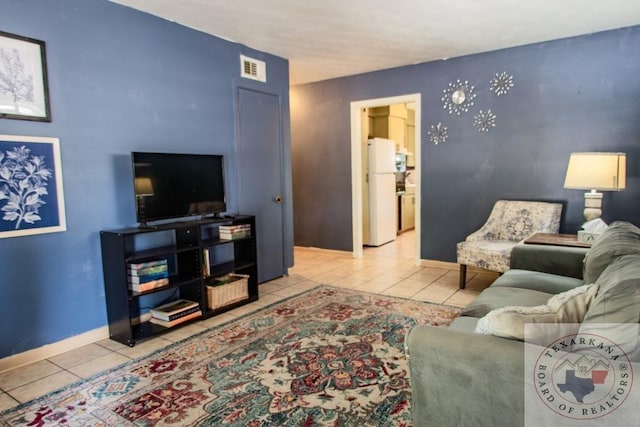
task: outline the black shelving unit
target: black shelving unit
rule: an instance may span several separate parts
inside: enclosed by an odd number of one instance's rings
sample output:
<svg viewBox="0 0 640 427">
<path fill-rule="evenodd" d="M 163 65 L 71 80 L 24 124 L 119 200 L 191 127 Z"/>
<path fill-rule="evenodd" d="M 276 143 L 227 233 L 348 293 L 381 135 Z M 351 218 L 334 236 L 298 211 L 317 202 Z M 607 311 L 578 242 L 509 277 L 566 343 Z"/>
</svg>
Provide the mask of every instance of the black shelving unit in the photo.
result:
<svg viewBox="0 0 640 427">
<path fill-rule="evenodd" d="M 147 321 L 142 321 L 144 311 L 169 299 L 182 298 L 198 302 L 204 319 L 258 299 L 256 233 L 254 216 L 243 215 L 231 218 L 178 222 L 150 228 L 134 228 L 100 231 L 104 281 L 110 338 L 130 346 L 141 340 L 190 323 L 186 321 L 170 329 Z M 210 277 L 222 276 L 229 273 L 248 275 L 248 298 L 213 310 L 209 309 L 207 301 L 207 283 Z M 169 271 L 169 285 L 144 292 L 134 292 L 129 289 L 127 278 L 128 264 L 144 262 L 166 258 Z M 235 225 L 250 224 L 251 234 L 235 240 L 220 240 L 218 229 L 219 225 Z M 210 267 L 209 276 L 204 276 L 204 255 L 209 252 Z"/>
</svg>

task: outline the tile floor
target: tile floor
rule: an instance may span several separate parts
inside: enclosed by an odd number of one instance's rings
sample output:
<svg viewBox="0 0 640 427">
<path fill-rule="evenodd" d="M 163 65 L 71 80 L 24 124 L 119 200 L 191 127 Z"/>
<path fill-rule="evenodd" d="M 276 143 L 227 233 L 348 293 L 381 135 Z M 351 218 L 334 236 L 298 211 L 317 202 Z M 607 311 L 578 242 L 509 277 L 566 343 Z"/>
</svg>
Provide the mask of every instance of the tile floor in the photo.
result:
<svg viewBox="0 0 640 427">
<path fill-rule="evenodd" d="M 419 267 L 415 265 L 415 245 L 413 232 L 407 232 L 400 235 L 395 241 L 377 248 L 365 248 L 363 259 L 353 259 L 349 253 L 308 248 L 295 248 L 295 267 L 289 270 L 289 275 L 260 285 L 259 290 L 260 296 L 259 300 L 218 316 L 188 325 L 129 347 L 107 339 L 22 367 L 0 373 L 0 410 L 4 410 L 123 363 L 131 359 L 140 357 L 199 331 L 227 321 L 310 288 L 323 284 L 457 306 L 464 306 L 476 297 L 479 292 L 493 282 L 498 275 L 487 272 L 467 272 L 467 289 L 458 289 L 458 269 Z"/>
</svg>

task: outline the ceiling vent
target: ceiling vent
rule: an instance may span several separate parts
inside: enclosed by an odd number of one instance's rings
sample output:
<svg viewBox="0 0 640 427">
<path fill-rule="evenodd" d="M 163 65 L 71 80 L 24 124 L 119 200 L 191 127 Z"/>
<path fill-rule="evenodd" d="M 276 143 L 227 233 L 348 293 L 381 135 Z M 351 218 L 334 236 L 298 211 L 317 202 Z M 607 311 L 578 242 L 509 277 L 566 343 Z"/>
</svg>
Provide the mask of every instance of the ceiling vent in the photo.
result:
<svg viewBox="0 0 640 427">
<path fill-rule="evenodd" d="M 266 65 L 264 61 L 257 60 L 240 54 L 241 70 L 241 77 L 259 81 L 266 82 Z"/>
</svg>

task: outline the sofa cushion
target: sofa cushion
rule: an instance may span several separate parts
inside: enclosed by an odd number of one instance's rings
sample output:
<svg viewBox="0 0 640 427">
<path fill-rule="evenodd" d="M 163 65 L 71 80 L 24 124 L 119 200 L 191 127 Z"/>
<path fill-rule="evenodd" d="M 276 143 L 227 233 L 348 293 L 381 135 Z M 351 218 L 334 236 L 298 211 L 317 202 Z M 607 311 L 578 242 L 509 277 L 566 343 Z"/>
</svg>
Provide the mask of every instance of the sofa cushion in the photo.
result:
<svg viewBox="0 0 640 427">
<path fill-rule="evenodd" d="M 513 269 L 506 272 L 493 283 L 490 287 L 500 287 L 523 288 L 530 289 L 551 294 L 555 294 L 567 291 L 571 289 L 575 288 L 584 284 L 582 280 L 574 278 L 541 272 L 526 270 Z"/>
<path fill-rule="evenodd" d="M 640 254 L 640 229 L 629 222 L 618 221 L 613 223 L 598 237 L 585 257 L 584 274 L 584 282 L 588 284 L 595 283 L 598 278 L 614 259 L 621 255 Z"/>
<path fill-rule="evenodd" d="M 624 255 L 617 258 L 604 270 L 596 282 L 599 286 L 599 291 L 584 319 L 584 323 L 640 323 L 640 255 Z"/>
<path fill-rule="evenodd" d="M 476 327 L 477 321 L 478 323 L 478 318 L 474 317 L 466 316 L 459 316 L 447 327 L 462 332 L 473 333 Z"/>
<path fill-rule="evenodd" d="M 510 260 L 510 270 L 516 269 L 541 272 L 580 279 L 583 279 L 584 265 L 584 259 L 589 248 L 584 247 L 567 247 L 552 245 L 530 244 L 518 244 L 512 249 Z"/>
<path fill-rule="evenodd" d="M 478 297 L 463 309 L 461 315 L 466 316 L 480 317 L 484 316 L 492 310 L 508 306 L 530 306 L 544 305 L 552 295 L 548 293 L 523 288 L 507 287 L 495 287 L 491 286 L 481 292 Z"/>
<path fill-rule="evenodd" d="M 598 290 L 598 285 L 593 284 L 578 287 L 554 296 L 549 299 L 547 304 L 533 307 L 513 306 L 505 307 L 491 311 L 485 316 L 478 320 L 475 330 L 476 333 L 492 335 L 512 339 L 525 340 L 524 324 L 535 324 L 581 323 Z"/>
</svg>

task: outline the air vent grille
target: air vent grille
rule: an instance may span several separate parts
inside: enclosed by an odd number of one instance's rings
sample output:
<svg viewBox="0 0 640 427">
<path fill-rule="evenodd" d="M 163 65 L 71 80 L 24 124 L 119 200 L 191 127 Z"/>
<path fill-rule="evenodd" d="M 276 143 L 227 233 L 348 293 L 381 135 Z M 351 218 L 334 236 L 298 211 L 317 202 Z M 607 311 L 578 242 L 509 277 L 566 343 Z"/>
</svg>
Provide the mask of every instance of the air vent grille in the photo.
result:
<svg viewBox="0 0 640 427">
<path fill-rule="evenodd" d="M 244 74 L 248 74 L 256 78 L 258 71 L 257 63 L 246 60 L 244 62 Z"/>
<path fill-rule="evenodd" d="M 261 61 L 242 55 L 240 56 L 241 68 L 241 77 L 259 81 L 266 82 L 266 65 L 264 61 Z"/>
</svg>

